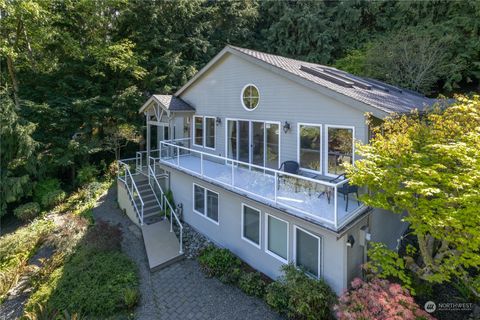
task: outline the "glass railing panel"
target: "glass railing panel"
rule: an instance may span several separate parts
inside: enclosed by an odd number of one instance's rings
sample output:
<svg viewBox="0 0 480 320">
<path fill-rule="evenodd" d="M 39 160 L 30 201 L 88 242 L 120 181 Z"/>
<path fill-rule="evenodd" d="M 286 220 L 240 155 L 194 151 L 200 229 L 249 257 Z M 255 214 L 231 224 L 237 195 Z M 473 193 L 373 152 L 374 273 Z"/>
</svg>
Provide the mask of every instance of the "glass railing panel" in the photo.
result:
<svg viewBox="0 0 480 320">
<path fill-rule="evenodd" d="M 203 154 L 202 166 L 203 172 L 203 176 L 211 179 L 220 183 L 230 185 L 232 184 L 232 169 L 231 165 L 227 165 L 225 159 L 217 156 L 207 154 Z"/>
<path fill-rule="evenodd" d="M 355 186 L 350 184 L 348 180 L 345 180 L 337 185 L 337 225 L 339 226 L 343 224 L 357 212 L 364 205 L 359 201 L 359 197 L 366 192 L 366 188 Z"/>
<path fill-rule="evenodd" d="M 201 152 L 199 152 L 192 150 L 180 149 L 179 147 L 178 151 L 179 155 L 177 157 L 176 162 L 179 167 L 200 175 L 201 173 Z"/>
<path fill-rule="evenodd" d="M 233 171 L 234 173 L 234 187 L 242 190 L 247 192 L 252 195 L 268 200 L 273 201 L 275 200 L 275 177 L 274 172 L 267 169 L 261 169 L 258 167 L 251 165 L 250 166 L 242 164 L 234 163 Z"/>
<path fill-rule="evenodd" d="M 334 188 L 331 186 L 323 184 L 319 181 L 319 182 L 294 176 L 283 174 L 279 174 L 277 185 L 277 203 L 295 209 L 319 219 L 319 220 L 334 224 L 335 207 L 334 198 Z"/>
</svg>

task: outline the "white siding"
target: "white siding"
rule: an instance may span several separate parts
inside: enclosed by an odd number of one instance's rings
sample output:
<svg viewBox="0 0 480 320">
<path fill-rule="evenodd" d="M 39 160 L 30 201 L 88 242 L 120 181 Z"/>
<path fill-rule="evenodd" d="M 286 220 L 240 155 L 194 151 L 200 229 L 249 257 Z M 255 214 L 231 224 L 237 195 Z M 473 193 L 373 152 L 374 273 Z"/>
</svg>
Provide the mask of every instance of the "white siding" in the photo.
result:
<svg viewBox="0 0 480 320">
<path fill-rule="evenodd" d="M 367 129 L 364 114 L 360 111 L 323 95 L 236 56 L 228 55 L 211 69 L 185 92 L 180 97 L 196 108 L 196 114 L 210 116 L 221 117 L 222 123 L 217 129 L 217 149 L 213 152 L 218 155 L 225 156 L 225 118 L 232 118 L 273 121 L 280 121 L 282 127 L 286 120 L 291 124 L 291 129 L 286 135 L 281 129 L 281 161 L 297 160 L 297 123 L 302 122 L 323 124 L 323 139 L 325 139 L 325 124 L 355 126 L 355 138 L 365 142 Z M 242 89 L 248 82 L 256 85 L 260 92 L 260 103 L 254 111 L 248 111 L 243 108 L 240 97 Z"/>
</svg>

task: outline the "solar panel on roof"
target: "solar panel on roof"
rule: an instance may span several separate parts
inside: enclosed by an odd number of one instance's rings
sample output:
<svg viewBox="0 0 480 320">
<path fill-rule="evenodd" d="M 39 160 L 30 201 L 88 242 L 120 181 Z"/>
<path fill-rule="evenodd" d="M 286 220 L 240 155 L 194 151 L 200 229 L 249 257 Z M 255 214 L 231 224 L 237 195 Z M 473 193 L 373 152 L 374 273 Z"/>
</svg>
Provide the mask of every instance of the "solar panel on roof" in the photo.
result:
<svg viewBox="0 0 480 320">
<path fill-rule="evenodd" d="M 399 88 L 389 84 L 373 79 L 370 78 L 366 78 L 366 82 L 367 81 L 371 83 L 376 87 L 387 92 L 388 92 L 391 90 L 402 94 L 403 90 Z"/>
<path fill-rule="evenodd" d="M 368 83 L 345 72 L 342 72 L 336 69 L 330 68 L 324 68 L 324 72 L 329 73 L 341 78 L 345 79 L 346 81 L 350 81 L 354 83 L 354 85 L 358 87 L 363 89 L 370 90 L 372 87 L 372 85 Z"/>
<path fill-rule="evenodd" d="M 337 76 L 326 73 L 323 69 L 301 65 L 300 70 L 301 70 L 315 76 L 320 78 L 334 83 L 348 88 L 352 88 L 354 84 L 352 81 L 349 81 L 341 78 Z"/>
</svg>

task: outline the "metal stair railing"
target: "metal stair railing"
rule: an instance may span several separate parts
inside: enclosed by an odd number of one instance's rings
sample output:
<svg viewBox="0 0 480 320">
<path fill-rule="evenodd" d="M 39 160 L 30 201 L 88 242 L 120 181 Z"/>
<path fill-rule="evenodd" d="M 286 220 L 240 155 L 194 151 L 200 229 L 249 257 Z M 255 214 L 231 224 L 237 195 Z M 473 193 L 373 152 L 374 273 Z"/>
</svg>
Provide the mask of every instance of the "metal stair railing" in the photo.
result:
<svg viewBox="0 0 480 320">
<path fill-rule="evenodd" d="M 174 219 L 179 229 L 179 253 L 183 255 L 183 226 L 177 214 L 172 205 L 163 191 L 157 178 L 155 169 L 155 158 L 150 157 L 148 164 L 148 175 L 150 187 L 151 187 L 157 202 L 164 213 L 166 219 L 168 210 L 170 214 L 169 218 L 170 222 L 170 232 L 173 232 L 173 221 Z M 153 161 L 153 169 L 150 162 Z"/>
<path fill-rule="evenodd" d="M 135 160 L 136 166 L 136 173 L 148 174 L 148 166 L 147 151 L 137 151 Z M 159 157 L 160 157 L 160 149 L 152 149 L 154 150 L 150 150 L 150 154 L 154 155 L 156 152 Z M 145 173 L 144 170 L 145 168 L 147 172 Z"/>
<path fill-rule="evenodd" d="M 124 183 L 128 192 L 129 196 L 141 225 L 143 225 L 144 221 L 144 202 L 138 189 L 132 174 L 131 175 L 130 166 L 125 161 L 132 161 L 137 159 L 135 158 L 128 159 L 118 160 L 118 179 Z M 136 199 L 140 199 L 140 209 L 137 204 Z M 121 173 L 123 168 L 124 174 Z"/>
</svg>

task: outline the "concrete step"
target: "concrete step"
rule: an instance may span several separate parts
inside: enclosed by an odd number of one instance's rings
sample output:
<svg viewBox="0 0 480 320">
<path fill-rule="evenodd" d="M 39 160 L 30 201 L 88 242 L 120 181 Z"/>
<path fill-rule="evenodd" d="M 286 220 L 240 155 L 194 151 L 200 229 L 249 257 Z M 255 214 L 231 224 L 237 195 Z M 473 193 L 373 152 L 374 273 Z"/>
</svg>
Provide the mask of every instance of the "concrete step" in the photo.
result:
<svg viewBox="0 0 480 320">
<path fill-rule="evenodd" d="M 150 184 L 148 182 L 144 184 L 137 184 L 137 188 L 141 193 L 142 191 L 143 190 L 150 190 L 151 188 Z"/>
<path fill-rule="evenodd" d="M 150 197 L 146 198 L 142 198 L 143 202 L 144 200 L 144 205 L 145 207 L 154 205 L 158 205 L 158 203 L 155 197 Z M 134 202 L 138 205 L 136 206 L 141 205 L 140 199 L 139 201 L 138 199 Z"/>
<path fill-rule="evenodd" d="M 144 216 L 154 213 L 160 213 L 161 211 L 160 207 L 157 205 L 149 207 L 144 207 L 144 208 L 143 212 Z"/>
<path fill-rule="evenodd" d="M 144 217 L 144 224 L 148 225 L 156 223 L 160 221 L 164 218 L 164 216 L 159 214 L 153 214 L 146 217 Z"/>
<path fill-rule="evenodd" d="M 141 194 L 141 197 L 144 203 L 153 199 L 155 199 L 155 196 L 153 192 L 149 193 L 147 193 Z M 136 200 L 138 204 L 140 202 L 138 198 L 137 200 Z"/>
<path fill-rule="evenodd" d="M 174 232 L 170 232 L 170 225 L 169 221 L 165 219 L 151 224 L 144 224 L 142 227 L 142 232 L 145 246 L 150 269 L 152 271 L 156 271 L 184 258 L 184 254 L 179 252 L 179 241 Z"/>
</svg>

